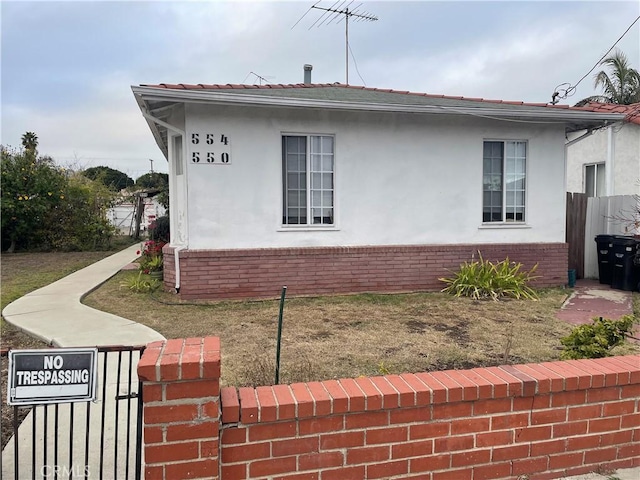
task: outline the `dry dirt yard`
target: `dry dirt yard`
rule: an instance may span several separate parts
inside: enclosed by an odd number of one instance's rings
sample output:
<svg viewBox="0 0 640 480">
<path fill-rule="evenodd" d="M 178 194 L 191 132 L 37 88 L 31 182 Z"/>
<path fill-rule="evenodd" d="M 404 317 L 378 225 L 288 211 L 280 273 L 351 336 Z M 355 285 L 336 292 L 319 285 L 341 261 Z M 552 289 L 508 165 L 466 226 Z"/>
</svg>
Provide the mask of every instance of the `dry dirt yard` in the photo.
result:
<svg viewBox="0 0 640 480">
<path fill-rule="evenodd" d="M 372 375 L 555 360 L 561 351 L 560 338 L 571 332 L 571 326 L 555 319 L 555 313 L 568 295 L 565 289 L 540 290 L 540 300 L 478 301 L 436 293 L 337 296 L 287 299 L 285 304 L 282 344 L 281 379 L 282 383 Z M 169 338 L 215 335 L 222 338 L 222 384 L 240 386 L 273 384 L 279 300 L 232 302 L 180 302 L 177 296 L 159 291 L 152 295 L 133 293 L 121 284 L 137 272 L 122 272 L 85 298 L 86 305 L 143 323 Z M 620 352 L 640 350 L 637 346 L 626 345 Z"/>
</svg>

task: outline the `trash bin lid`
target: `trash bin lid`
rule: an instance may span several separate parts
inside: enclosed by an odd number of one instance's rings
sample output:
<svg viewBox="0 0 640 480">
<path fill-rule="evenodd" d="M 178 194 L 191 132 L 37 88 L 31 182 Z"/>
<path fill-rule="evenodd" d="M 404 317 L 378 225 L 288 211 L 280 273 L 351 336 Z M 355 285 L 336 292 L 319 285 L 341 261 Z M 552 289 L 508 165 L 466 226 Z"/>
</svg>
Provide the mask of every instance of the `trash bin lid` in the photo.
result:
<svg viewBox="0 0 640 480">
<path fill-rule="evenodd" d="M 613 237 L 613 235 L 604 234 L 600 234 L 600 235 L 595 236 L 594 240 L 597 242 L 610 242 Z"/>
<path fill-rule="evenodd" d="M 638 242 L 634 237 L 624 236 L 613 236 L 611 240 L 611 241 L 614 245 L 631 246 L 635 246 L 639 243 Z"/>
</svg>

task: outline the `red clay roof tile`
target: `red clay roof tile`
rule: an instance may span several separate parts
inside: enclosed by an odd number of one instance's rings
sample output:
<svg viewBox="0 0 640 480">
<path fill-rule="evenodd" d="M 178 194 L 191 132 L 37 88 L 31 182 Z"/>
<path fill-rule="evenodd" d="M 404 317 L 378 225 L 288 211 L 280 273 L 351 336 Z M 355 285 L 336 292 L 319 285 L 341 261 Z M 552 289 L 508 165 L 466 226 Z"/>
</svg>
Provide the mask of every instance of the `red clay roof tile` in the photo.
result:
<svg viewBox="0 0 640 480">
<path fill-rule="evenodd" d="M 627 114 L 625 121 L 640 125 L 640 103 L 628 105 L 611 104 L 605 103 L 591 102 L 582 108 L 596 112 L 619 113 Z"/>
</svg>

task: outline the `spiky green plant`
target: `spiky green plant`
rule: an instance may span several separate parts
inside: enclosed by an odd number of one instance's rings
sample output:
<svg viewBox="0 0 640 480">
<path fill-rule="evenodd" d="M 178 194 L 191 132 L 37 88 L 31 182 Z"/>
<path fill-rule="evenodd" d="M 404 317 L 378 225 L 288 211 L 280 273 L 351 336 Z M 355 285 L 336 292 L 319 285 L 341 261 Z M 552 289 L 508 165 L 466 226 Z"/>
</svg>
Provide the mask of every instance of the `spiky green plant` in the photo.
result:
<svg viewBox="0 0 640 480">
<path fill-rule="evenodd" d="M 149 293 L 155 291 L 162 285 L 158 280 L 154 279 L 150 281 L 142 277 L 142 271 L 140 271 L 137 277 L 131 277 L 127 279 L 120 283 L 120 288 L 126 288 L 136 293 Z"/>
<path fill-rule="evenodd" d="M 495 264 L 483 258 L 479 253 L 479 260 L 463 263 L 451 278 L 440 278 L 439 280 L 444 282 L 448 285 L 442 291 L 458 297 L 463 296 L 478 299 L 490 298 L 496 301 L 503 297 L 537 300 L 538 296 L 536 292 L 528 286 L 529 282 L 535 278 L 534 273 L 537 268 L 537 264 L 531 269 L 527 271 L 522 269 L 522 263 L 511 262 L 508 258 Z"/>
</svg>

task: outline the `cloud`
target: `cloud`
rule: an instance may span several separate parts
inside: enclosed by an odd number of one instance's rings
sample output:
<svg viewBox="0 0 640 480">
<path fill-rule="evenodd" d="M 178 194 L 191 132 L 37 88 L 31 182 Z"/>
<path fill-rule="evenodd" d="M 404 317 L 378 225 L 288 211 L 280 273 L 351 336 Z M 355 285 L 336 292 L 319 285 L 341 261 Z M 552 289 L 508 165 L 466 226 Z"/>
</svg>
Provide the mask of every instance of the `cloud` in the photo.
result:
<svg viewBox="0 0 640 480">
<path fill-rule="evenodd" d="M 53 157 L 58 163 L 83 168 L 101 165 L 107 165 L 125 172 L 134 178 L 149 171 L 149 158 L 159 160 L 153 164 L 156 170 L 166 172 L 166 163 L 157 147 L 145 121 L 139 113 L 137 105 L 129 88 L 125 87 L 120 75 L 115 76 L 97 86 L 90 96 L 95 100 L 93 104 L 50 112 L 45 112 L 33 106 L 10 106 L 3 109 L 3 118 L 10 118 L 11 122 L 3 121 L 3 139 L 14 139 L 18 142 L 24 131 L 35 131 L 39 138 L 39 152 Z"/>
<path fill-rule="evenodd" d="M 503 27 L 487 35 L 478 37 L 472 42 L 440 42 L 437 49 L 423 51 L 419 49 L 407 49 L 393 57 L 379 56 L 360 62 L 360 70 L 365 72 L 370 85 L 385 87 L 402 84 L 401 88 L 436 94 L 458 95 L 496 99 L 547 102 L 557 85 L 564 82 L 576 83 L 616 39 L 621 25 L 628 26 L 627 17 L 621 23 L 621 17 L 625 9 L 611 10 L 600 4 L 595 4 L 589 8 L 574 8 L 555 13 L 552 23 L 541 11 L 517 23 L 506 17 L 495 21 Z M 592 75 L 588 75 L 580 85 L 573 98 L 565 99 L 565 103 L 572 103 L 593 93 Z M 620 46 L 636 58 L 635 64 L 640 63 L 638 35 L 636 27 L 636 33 L 623 40 Z M 593 15 L 600 12 L 598 28 L 594 28 Z M 628 10 L 633 11 L 633 6 L 622 4 Z"/>
</svg>

